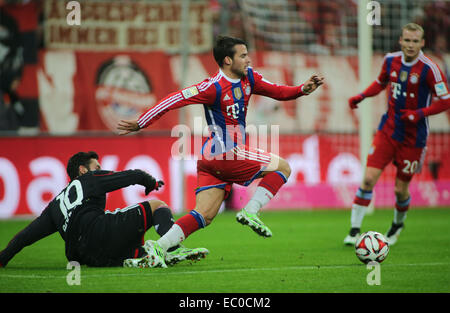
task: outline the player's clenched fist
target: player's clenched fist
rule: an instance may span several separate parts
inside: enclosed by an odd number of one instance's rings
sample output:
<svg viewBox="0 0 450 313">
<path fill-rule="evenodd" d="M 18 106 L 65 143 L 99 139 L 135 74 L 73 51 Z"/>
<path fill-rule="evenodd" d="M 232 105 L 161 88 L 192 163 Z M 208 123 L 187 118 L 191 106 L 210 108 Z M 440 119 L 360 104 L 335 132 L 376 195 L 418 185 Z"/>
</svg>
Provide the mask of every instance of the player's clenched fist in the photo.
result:
<svg viewBox="0 0 450 313">
<path fill-rule="evenodd" d="M 416 123 L 425 116 L 422 110 L 420 109 L 416 110 L 402 109 L 400 110 L 401 114 L 401 120 L 406 121 L 408 121 L 412 123 Z"/>
<path fill-rule="evenodd" d="M 165 183 L 161 180 L 158 180 L 158 181 L 152 176 L 144 172 L 143 180 L 141 183 L 145 188 L 145 195 L 147 195 L 151 192 L 155 190 L 158 191 L 164 184 Z"/>
<path fill-rule="evenodd" d="M 357 109 L 358 107 L 358 103 L 362 101 L 365 98 L 363 94 L 359 94 L 357 95 L 352 97 L 348 100 L 349 106 L 352 109 Z"/>
</svg>

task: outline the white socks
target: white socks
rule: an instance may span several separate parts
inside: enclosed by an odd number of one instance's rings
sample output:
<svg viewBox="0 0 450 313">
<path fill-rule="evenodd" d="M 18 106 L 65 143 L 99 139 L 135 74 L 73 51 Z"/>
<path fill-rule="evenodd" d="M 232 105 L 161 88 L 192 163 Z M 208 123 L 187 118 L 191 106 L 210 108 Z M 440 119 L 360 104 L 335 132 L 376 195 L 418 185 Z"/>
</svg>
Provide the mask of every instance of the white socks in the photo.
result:
<svg viewBox="0 0 450 313">
<path fill-rule="evenodd" d="M 400 224 L 404 222 L 406 218 L 407 212 L 405 211 L 398 211 L 396 208 L 394 211 L 394 217 L 393 222 L 396 224 Z"/>
<path fill-rule="evenodd" d="M 359 204 L 354 204 L 352 205 L 351 218 L 351 227 L 354 228 L 361 228 L 361 225 L 367 209 L 367 206 L 357 205 Z"/>
<path fill-rule="evenodd" d="M 175 224 L 173 224 L 169 231 L 165 234 L 158 240 L 157 241 L 162 248 L 166 251 L 170 248 L 174 246 L 178 245 L 183 241 L 185 240 L 185 236 L 183 231 L 179 225 Z"/>
<path fill-rule="evenodd" d="M 249 213 L 251 214 L 255 214 L 275 196 L 269 191 L 266 188 L 258 186 L 254 194 L 250 200 L 247 204 L 244 209 Z"/>
<path fill-rule="evenodd" d="M 355 204 L 354 203 L 352 207 L 351 218 L 351 227 L 354 228 L 361 228 L 361 225 L 365 214 L 368 207 Z M 408 213 L 405 211 L 399 211 L 396 209 L 394 209 L 394 215 L 393 222 L 396 224 L 400 224 L 404 222 Z"/>
</svg>

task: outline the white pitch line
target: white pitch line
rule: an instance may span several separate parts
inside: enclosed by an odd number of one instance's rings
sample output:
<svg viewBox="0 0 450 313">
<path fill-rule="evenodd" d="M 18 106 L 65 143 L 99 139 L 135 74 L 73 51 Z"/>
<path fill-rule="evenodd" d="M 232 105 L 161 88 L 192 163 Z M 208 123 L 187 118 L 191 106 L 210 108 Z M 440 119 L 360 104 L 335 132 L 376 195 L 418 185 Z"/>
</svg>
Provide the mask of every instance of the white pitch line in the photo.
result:
<svg viewBox="0 0 450 313">
<path fill-rule="evenodd" d="M 157 272 L 141 272 L 144 271 L 153 271 L 150 269 L 135 269 L 140 272 L 128 273 L 114 273 L 92 274 L 83 274 L 81 270 L 81 278 L 108 277 L 116 277 L 139 276 L 177 275 L 184 275 L 218 273 L 228 273 L 256 271 L 269 271 L 292 270 L 309 270 L 332 269 L 359 267 L 359 264 L 352 264 L 350 265 L 323 265 L 297 266 L 283 267 L 261 268 L 246 268 L 234 269 L 208 270 L 188 271 L 173 272 L 168 270 L 160 270 Z M 57 275 L 38 275 L 34 274 L 28 275 L 2 274 L 0 270 L 0 278 L 17 278 L 44 279 L 42 278 L 51 279 L 55 279 L 66 278 L 66 275 L 59 276 Z M 387 267 L 435 266 L 450 265 L 450 263 L 418 263 L 416 264 L 382 264 L 382 266 Z"/>
</svg>

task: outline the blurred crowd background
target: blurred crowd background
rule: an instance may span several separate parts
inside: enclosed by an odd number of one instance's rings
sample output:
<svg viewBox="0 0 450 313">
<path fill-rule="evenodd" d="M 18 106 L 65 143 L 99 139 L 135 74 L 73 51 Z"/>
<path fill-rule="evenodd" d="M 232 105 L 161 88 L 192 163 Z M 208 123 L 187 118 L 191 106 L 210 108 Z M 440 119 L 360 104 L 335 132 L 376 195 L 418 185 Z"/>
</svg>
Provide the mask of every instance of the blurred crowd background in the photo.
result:
<svg viewBox="0 0 450 313">
<path fill-rule="evenodd" d="M 213 38 L 220 33 L 239 37 L 248 41 L 252 51 L 270 51 L 303 53 L 317 55 L 330 55 L 351 56 L 357 54 L 357 0 L 279 0 L 275 1 L 259 0 L 204 0 L 202 1 L 190 1 L 191 4 L 204 6 L 202 16 L 207 34 L 201 34 L 207 42 L 196 50 L 191 47 L 191 51 L 206 52 L 211 48 Z M 57 9 L 56 1 L 44 0 L 0 0 L 0 71 L 1 75 L 0 118 L 0 130 L 16 132 L 20 134 L 36 134 L 45 130 L 39 125 L 42 119 L 39 102 L 38 88 L 31 86 L 36 84 L 35 73 L 41 62 L 39 56 L 41 51 L 58 47 L 50 38 L 51 26 L 47 25 L 55 22 L 55 17 L 52 11 Z M 426 46 L 425 51 L 441 58 L 448 76 L 447 63 L 444 56 L 449 52 L 450 24 L 450 1 L 416 0 L 410 1 L 380 0 L 382 24 L 373 28 L 373 48 L 376 54 L 398 50 L 398 38 L 401 26 L 411 21 L 421 24 L 425 30 Z M 124 6 L 139 2 L 153 4 L 171 3 L 180 6 L 180 1 L 111 1 L 103 9 L 107 9 L 117 4 Z M 91 22 L 83 19 L 84 7 L 90 1 L 81 1 L 81 27 Z M 166 49 L 162 46 L 161 51 L 173 54 L 180 53 L 180 50 Z M 91 1 L 97 4 L 99 12 L 102 1 Z M 156 50 L 150 45 L 138 48 Z M 71 47 L 77 51 L 77 45 L 75 41 Z M 103 20 L 105 25 L 116 21 Z M 80 45 L 79 49 L 90 50 Z M 111 47 L 107 47 L 104 51 L 111 51 Z M 63 21 L 65 16 L 56 17 Z M 61 48 L 68 48 L 68 43 Z"/>
</svg>

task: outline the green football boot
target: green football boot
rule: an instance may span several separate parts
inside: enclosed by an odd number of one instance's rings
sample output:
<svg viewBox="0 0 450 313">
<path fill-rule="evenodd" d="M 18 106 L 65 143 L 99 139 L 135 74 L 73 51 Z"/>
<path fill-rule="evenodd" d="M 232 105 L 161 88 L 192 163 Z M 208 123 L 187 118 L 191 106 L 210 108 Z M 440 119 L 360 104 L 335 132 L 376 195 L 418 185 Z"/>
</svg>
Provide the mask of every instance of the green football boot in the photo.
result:
<svg viewBox="0 0 450 313">
<path fill-rule="evenodd" d="M 240 223 L 244 225 L 247 225 L 254 231 L 259 235 L 266 238 L 267 237 L 271 237 L 272 233 L 270 229 L 259 219 L 258 214 L 252 214 L 248 213 L 245 209 L 242 209 L 242 210 L 238 212 L 236 216 L 236 220 Z"/>
<path fill-rule="evenodd" d="M 207 257 L 205 256 L 209 254 L 209 251 L 205 248 L 192 248 L 194 249 L 184 247 L 180 245 L 179 247 L 172 251 L 166 253 L 165 257 L 165 261 L 167 265 L 174 265 L 180 262 L 185 260 L 198 261 L 201 259 Z"/>
<path fill-rule="evenodd" d="M 161 247 L 157 241 L 149 240 L 147 240 L 144 245 L 143 247 L 146 252 L 150 258 L 154 259 L 154 265 L 149 267 L 158 267 L 167 268 L 167 266 L 165 262 L 165 257 L 166 251 Z"/>
</svg>

